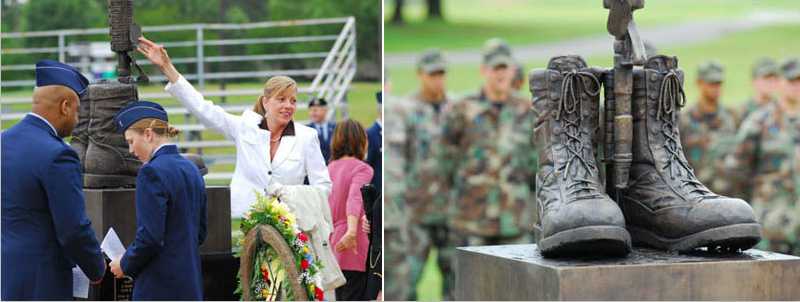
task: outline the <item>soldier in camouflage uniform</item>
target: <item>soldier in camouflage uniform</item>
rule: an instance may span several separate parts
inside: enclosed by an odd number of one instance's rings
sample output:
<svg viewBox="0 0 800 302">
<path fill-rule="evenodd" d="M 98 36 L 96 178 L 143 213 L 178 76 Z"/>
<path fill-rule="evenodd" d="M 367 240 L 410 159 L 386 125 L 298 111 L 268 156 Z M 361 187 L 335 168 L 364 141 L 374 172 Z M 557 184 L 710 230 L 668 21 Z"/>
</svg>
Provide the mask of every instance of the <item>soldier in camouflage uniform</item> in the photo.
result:
<svg viewBox="0 0 800 302">
<path fill-rule="evenodd" d="M 390 83 L 387 75 L 384 75 L 384 96 L 387 100 L 385 110 L 388 114 L 384 120 L 387 148 L 385 148 L 384 183 L 384 220 L 383 224 L 384 230 L 384 268 L 385 277 L 383 298 L 387 301 L 407 300 L 415 289 L 411 286 L 410 263 L 412 251 L 410 247 L 408 211 L 404 199 L 405 185 L 404 181 L 405 175 L 405 158 L 401 156 L 402 148 L 392 142 L 397 140 L 396 135 L 402 132 L 402 123 L 394 113 L 399 111 L 398 106 L 404 105 L 401 101 L 390 95 Z"/>
<path fill-rule="evenodd" d="M 764 237 L 761 247 L 778 252 L 800 255 L 800 214 L 798 185 L 800 181 L 800 165 L 798 157 L 800 153 L 800 62 L 797 58 L 787 61 L 781 68 L 783 79 L 781 86 L 782 94 L 779 101 L 772 103 L 752 113 L 743 123 L 736 136 L 737 143 L 733 153 L 726 159 L 726 165 L 731 171 L 738 170 L 746 172 L 740 181 L 752 190 L 750 199 L 759 222 L 763 225 Z"/>
<path fill-rule="evenodd" d="M 744 121 L 750 114 L 759 109 L 774 101 L 776 96 L 775 96 L 780 84 L 780 77 L 778 65 L 774 60 L 765 57 L 757 60 L 752 67 L 752 84 L 754 91 L 754 95 L 749 98 L 745 103 L 740 114 L 740 121 Z"/>
<path fill-rule="evenodd" d="M 436 172 L 437 165 L 435 155 L 440 140 L 443 109 L 447 106 L 448 102 L 445 86 L 446 64 L 441 51 L 433 49 L 425 51 L 418 60 L 417 73 L 421 88 L 403 101 L 404 107 L 394 113 L 399 122 L 397 131 L 388 142 L 404 158 L 405 184 L 404 200 L 409 213 L 409 234 L 412 245 L 412 253 L 410 262 L 411 286 L 415 287 L 421 276 L 428 254 L 433 246 L 441 250 L 447 242 L 446 207 L 446 194 L 441 189 L 440 180 Z M 438 262 L 442 275 L 448 278 L 453 274 L 450 263 L 440 256 Z M 411 292 L 410 300 L 415 300 L 415 291 Z"/>
<path fill-rule="evenodd" d="M 463 246 L 520 243 L 531 243 L 532 217 L 534 201 L 537 154 L 533 144 L 533 115 L 530 101 L 515 96 L 510 88 L 515 66 L 507 43 L 497 39 L 491 39 L 485 44 L 481 69 L 485 82 L 478 92 L 452 104 L 446 113 L 442 134 L 441 148 L 438 156 L 439 172 L 446 188 L 449 192 L 448 208 L 453 218 L 449 219 L 450 233 L 450 246 L 442 251 L 444 257 L 454 260 L 455 247 Z M 445 281 L 445 287 L 452 287 L 454 280 L 450 278 Z"/>
<path fill-rule="evenodd" d="M 724 79 L 724 69 L 720 64 L 714 61 L 709 61 L 699 66 L 697 83 L 700 95 L 699 100 L 691 107 L 681 113 L 679 129 L 683 148 L 689 162 L 699 180 L 714 192 L 724 195 L 734 193 L 734 184 L 719 175 L 723 167 L 723 155 L 729 153 L 733 143 L 733 137 L 736 133 L 737 125 L 735 113 L 721 104 L 720 97 L 721 86 Z"/>
</svg>

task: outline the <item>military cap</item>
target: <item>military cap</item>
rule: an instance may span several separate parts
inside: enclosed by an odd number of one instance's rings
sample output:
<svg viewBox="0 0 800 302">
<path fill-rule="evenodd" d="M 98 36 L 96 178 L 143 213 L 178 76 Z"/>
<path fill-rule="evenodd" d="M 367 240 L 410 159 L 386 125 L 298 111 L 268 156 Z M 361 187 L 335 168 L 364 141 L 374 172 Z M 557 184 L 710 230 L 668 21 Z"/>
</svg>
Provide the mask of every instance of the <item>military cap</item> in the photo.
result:
<svg viewBox="0 0 800 302">
<path fill-rule="evenodd" d="M 792 58 L 786 60 L 781 66 L 781 73 L 785 79 L 790 80 L 794 80 L 800 78 L 800 59 L 796 58 Z"/>
<path fill-rule="evenodd" d="M 139 120 L 146 118 L 153 118 L 167 122 L 168 122 L 168 116 L 166 111 L 160 104 L 153 102 L 141 100 L 129 104 L 123 108 L 115 115 L 114 120 L 118 132 L 122 133 Z"/>
<path fill-rule="evenodd" d="M 308 106 L 311 107 L 318 106 L 322 107 L 326 107 L 327 106 L 327 102 L 324 98 L 314 97 L 313 97 L 309 103 Z"/>
<path fill-rule="evenodd" d="M 752 78 L 758 78 L 768 76 L 775 76 L 779 75 L 779 71 L 778 64 L 771 58 L 764 57 L 757 60 L 752 66 Z"/>
<path fill-rule="evenodd" d="M 442 72 L 446 71 L 446 63 L 443 55 L 441 51 L 437 49 L 428 49 L 422 54 L 418 60 L 417 65 L 418 70 L 420 70 L 428 74 L 438 72 Z"/>
<path fill-rule="evenodd" d="M 487 66 L 494 67 L 501 65 L 512 66 L 516 63 L 512 56 L 511 50 L 507 43 L 503 40 L 498 38 L 493 38 L 486 41 L 482 52 L 483 58 L 482 63 Z"/>
<path fill-rule="evenodd" d="M 88 88 L 89 82 L 77 69 L 72 66 L 52 60 L 42 60 L 36 63 L 35 75 L 36 79 L 36 86 L 39 87 L 51 85 L 59 85 L 67 87 L 73 90 L 80 97 L 84 95 Z"/>
<path fill-rule="evenodd" d="M 698 69 L 698 79 L 710 83 L 719 83 L 723 82 L 724 78 L 724 68 L 719 62 L 711 60 L 713 61 L 708 61 L 700 65 Z"/>
</svg>

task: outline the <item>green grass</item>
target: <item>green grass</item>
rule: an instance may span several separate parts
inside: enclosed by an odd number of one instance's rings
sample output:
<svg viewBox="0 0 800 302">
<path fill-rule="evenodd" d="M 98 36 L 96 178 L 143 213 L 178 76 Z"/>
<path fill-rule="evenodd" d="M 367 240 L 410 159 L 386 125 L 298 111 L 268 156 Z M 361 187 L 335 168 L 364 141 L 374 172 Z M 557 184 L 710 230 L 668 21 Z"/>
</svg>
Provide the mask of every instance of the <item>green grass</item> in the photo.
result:
<svg viewBox="0 0 800 302">
<path fill-rule="evenodd" d="M 500 36 L 513 45 L 530 44 L 562 40 L 580 36 L 605 33 L 608 10 L 602 8 L 601 0 L 447 0 L 442 2 L 446 21 L 426 20 L 424 1 L 409 1 L 404 10 L 406 24 L 401 26 L 392 25 L 389 21 L 393 12 L 394 1 L 384 0 L 385 39 L 384 46 L 386 53 L 411 52 L 433 47 L 450 50 L 480 48 L 486 39 Z M 789 10 L 800 11 L 800 1 L 788 0 L 764 0 L 760 1 L 738 0 L 647 0 L 644 9 L 635 11 L 635 19 L 640 26 L 662 25 L 692 20 L 737 18 L 756 11 L 773 10 Z"/>
<path fill-rule="evenodd" d="M 800 56 L 800 26 L 773 26 L 732 34 L 716 40 L 684 47 L 669 47 L 660 49 L 660 53 L 674 55 L 679 58 L 679 65 L 686 73 L 685 89 L 690 103 L 698 96 L 695 84 L 697 66 L 702 62 L 709 59 L 715 59 L 724 64 L 726 80 L 723 85 L 723 104 L 736 106 L 750 95 L 750 66 L 758 57 L 765 56 L 782 59 L 792 56 Z M 476 91 L 482 82 L 477 64 L 450 65 L 447 76 L 447 87 L 455 96 Z M 393 94 L 406 95 L 414 91 L 418 85 L 414 67 L 392 68 L 391 73 Z M 609 46 L 609 55 L 585 58 L 590 65 L 608 67 L 612 66 L 611 50 Z M 527 71 L 537 68 L 544 68 L 546 60 L 523 61 Z M 521 93 L 529 97 L 526 84 Z"/>
<path fill-rule="evenodd" d="M 380 83 L 368 82 L 354 82 L 349 93 L 348 104 L 349 116 L 360 122 L 365 127 L 370 127 L 378 115 L 377 107 L 375 101 L 375 93 L 381 89 Z M 226 98 L 226 104 L 249 105 L 255 102 L 254 97 L 242 96 L 235 96 Z M 209 164 L 209 173 L 233 172 L 234 164 Z M 225 89 L 259 89 L 263 87 L 263 83 L 246 83 L 228 84 Z M 204 154 L 235 154 L 235 147 L 225 147 L 221 148 L 207 148 L 203 150 Z M 163 85 L 148 85 L 139 87 L 139 94 L 163 92 Z M 30 110 L 30 104 L 15 104 L 3 106 L 5 110 L 26 112 Z M 217 132 L 206 130 L 201 133 L 204 140 L 224 140 L 223 136 Z M 167 107 L 180 107 L 179 102 L 173 98 L 151 99 Z M 197 123 L 196 119 L 187 122 L 185 115 L 170 115 L 170 122 L 174 124 Z M 30 95 L 30 91 L 19 91 L 7 92 L 3 91 L 2 96 L 22 97 Z M 295 120 L 308 120 L 307 108 L 298 108 L 295 116 Z M 229 185 L 229 180 L 209 180 L 207 185 Z M 0 129 L 6 129 L 16 124 L 19 120 L 3 121 Z M 211 91 L 220 90 L 217 85 L 207 85 L 206 90 Z M 221 96 L 208 98 L 218 104 L 222 103 Z M 190 149 L 189 152 L 196 152 L 196 149 Z M 299 83 L 303 86 L 308 83 Z M 185 139 L 182 134 L 181 140 Z"/>
</svg>

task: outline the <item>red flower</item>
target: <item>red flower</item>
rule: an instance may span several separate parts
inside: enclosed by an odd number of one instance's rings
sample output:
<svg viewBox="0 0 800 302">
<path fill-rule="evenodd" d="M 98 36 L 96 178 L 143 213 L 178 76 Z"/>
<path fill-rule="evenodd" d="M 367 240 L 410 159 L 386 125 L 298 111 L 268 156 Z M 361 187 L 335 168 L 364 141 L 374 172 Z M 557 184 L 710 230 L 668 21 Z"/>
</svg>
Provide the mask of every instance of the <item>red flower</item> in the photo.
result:
<svg viewBox="0 0 800 302">
<path fill-rule="evenodd" d="M 267 270 L 263 270 L 261 271 L 263 279 L 266 281 L 270 280 L 269 279 L 269 272 Z"/>
<path fill-rule="evenodd" d="M 304 232 L 303 234 L 302 232 L 298 234 L 298 240 L 299 238 L 302 242 L 306 242 L 308 241 L 308 237 L 307 237 Z"/>
<path fill-rule="evenodd" d="M 308 268 L 309 264 L 309 263 L 306 259 L 302 259 L 301 262 L 301 268 L 305 270 L 306 269 Z"/>
<path fill-rule="evenodd" d="M 320 301 L 324 300 L 324 293 L 320 288 L 316 287 L 315 288 L 315 294 L 316 300 Z"/>
</svg>

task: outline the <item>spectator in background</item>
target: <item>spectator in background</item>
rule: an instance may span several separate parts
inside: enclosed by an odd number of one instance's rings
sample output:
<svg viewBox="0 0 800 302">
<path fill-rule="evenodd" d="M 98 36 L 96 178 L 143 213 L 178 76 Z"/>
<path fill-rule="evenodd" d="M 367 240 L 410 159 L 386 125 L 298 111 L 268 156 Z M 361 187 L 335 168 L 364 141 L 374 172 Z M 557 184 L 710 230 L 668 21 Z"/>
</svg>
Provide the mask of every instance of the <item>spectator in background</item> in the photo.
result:
<svg viewBox="0 0 800 302">
<path fill-rule="evenodd" d="M 314 97 L 309 103 L 309 115 L 311 122 L 307 126 L 314 128 L 317 132 L 320 144 L 321 151 L 326 163 L 328 163 L 330 159 L 331 141 L 336 125 L 334 122 L 326 121 L 328 110 L 326 99 Z"/>
<path fill-rule="evenodd" d="M 378 117 L 372 126 L 367 130 L 368 144 L 367 162 L 372 168 L 375 173 L 370 183 L 375 187 L 378 192 L 382 192 L 382 139 L 383 135 L 382 112 L 382 92 L 377 92 L 376 94 Z"/>
<path fill-rule="evenodd" d="M 332 160 L 328 167 L 333 184 L 333 188 L 329 200 L 334 229 L 330 241 L 333 245 L 337 261 L 347 281 L 345 285 L 336 289 L 336 300 L 363 300 L 367 281 L 366 264 L 369 241 L 367 233 L 363 229 L 361 218 L 365 214 L 363 197 L 360 190 L 362 186 L 369 183 L 373 176 L 373 169 L 363 161 L 365 157 L 368 143 L 366 133 L 362 125 L 354 120 L 347 119 L 339 123 L 333 135 L 332 148 Z"/>
<path fill-rule="evenodd" d="M 746 101 L 741 114 L 739 122 L 743 122 L 750 114 L 764 107 L 770 103 L 774 102 L 776 98 L 776 94 L 780 88 L 781 80 L 779 72 L 778 64 L 772 59 L 764 57 L 756 61 L 752 67 L 752 79 L 753 95 Z"/>
</svg>

